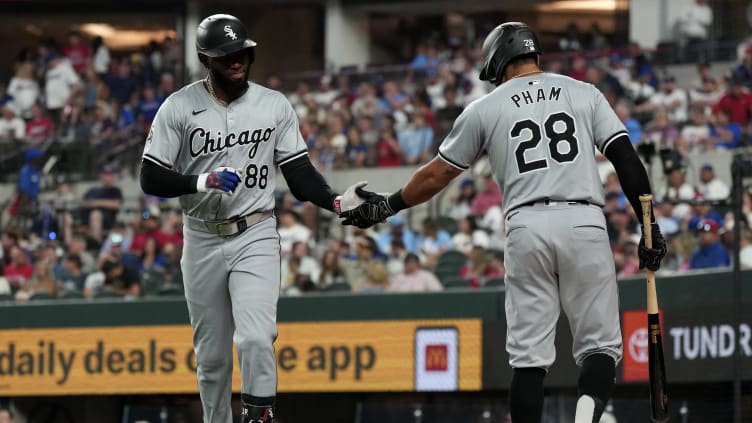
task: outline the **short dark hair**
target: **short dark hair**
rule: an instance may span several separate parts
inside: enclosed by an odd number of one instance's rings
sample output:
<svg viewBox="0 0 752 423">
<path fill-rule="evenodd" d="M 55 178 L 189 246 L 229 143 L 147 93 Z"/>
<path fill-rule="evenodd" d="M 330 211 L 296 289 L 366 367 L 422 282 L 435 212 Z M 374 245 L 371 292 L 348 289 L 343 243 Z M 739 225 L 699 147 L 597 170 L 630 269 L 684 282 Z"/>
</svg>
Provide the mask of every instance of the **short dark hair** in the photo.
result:
<svg viewBox="0 0 752 423">
<path fill-rule="evenodd" d="M 404 262 L 406 263 L 410 261 L 413 261 L 419 264 L 421 264 L 419 256 L 414 253 L 408 253 L 405 257 Z"/>
<path fill-rule="evenodd" d="M 82 268 L 82 261 L 79 255 L 74 253 L 68 253 L 65 257 L 66 260 L 74 263 L 78 268 Z"/>
</svg>

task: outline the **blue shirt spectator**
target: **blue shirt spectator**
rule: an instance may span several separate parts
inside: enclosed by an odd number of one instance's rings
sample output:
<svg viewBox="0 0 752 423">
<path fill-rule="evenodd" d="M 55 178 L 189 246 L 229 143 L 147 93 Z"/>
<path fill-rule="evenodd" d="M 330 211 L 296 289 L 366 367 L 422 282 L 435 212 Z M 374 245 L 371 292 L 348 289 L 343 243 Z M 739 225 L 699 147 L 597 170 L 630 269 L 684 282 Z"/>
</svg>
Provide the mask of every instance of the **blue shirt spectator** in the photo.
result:
<svg viewBox="0 0 752 423">
<path fill-rule="evenodd" d="M 377 246 L 381 252 L 388 255 L 390 253 L 392 240 L 400 236 L 407 252 L 412 253 L 416 251 L 417 247 L 417 238 L 414 232 L 406 228 L 404 219 L 399 214 L 386 219 L 390 229 L 380 233 L 376 240 Z"/>
<path fill-rule="evenodd" d="M 400 146 L 404 156 L 406 164 L 412 165 L 427 162 L 431 155 L 434 139 L 434 134 L 433 129 L 426 125 L 425 118 L 419 114 L 413 116 L 413 128 L 402 133 L 399 137 Z"/>
<path fill-rule="evenodd" d="M 696 228 L 699 233 L 700 241 L 700 246 L 692 253 L 689 265 L 690 269 L 704 269 L 730 266 L 730 257 L 729 253 L 724 246 L 720 243 L 718 231 L 720 226 L 714 221 L 709 219 L 705 219 L 699 223 Z"/>
<path fill-rule="evenodd" d="M 741 128 L 739 124 L 730 120 L 730 112 L 724 109 L 720 109 L 716 114 L 711 117 L 711 122 L 709 134 L 710 140 L 715 143 L 716 148 L 734 149 L 740 145 L 741 137 Z"/>
<path fill-rule="evenodd" d="M 21 168 L 18 181 L 18 192 L 26 195 L 30 200 L 35 201 L 39 195 L 40 189 L 40 173 L 37 161 L 43 156 L 43 151 L 38 149 L 30 149 L 25 154 L 26 163 Z"/>
</svg>

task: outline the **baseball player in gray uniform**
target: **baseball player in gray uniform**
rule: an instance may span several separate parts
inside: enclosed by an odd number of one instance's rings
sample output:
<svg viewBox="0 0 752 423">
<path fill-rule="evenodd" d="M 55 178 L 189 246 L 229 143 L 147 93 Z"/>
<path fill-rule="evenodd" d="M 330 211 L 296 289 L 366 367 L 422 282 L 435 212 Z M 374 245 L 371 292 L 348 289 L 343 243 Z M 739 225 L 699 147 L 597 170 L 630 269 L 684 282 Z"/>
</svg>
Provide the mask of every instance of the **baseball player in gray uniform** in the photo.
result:
<svg viewBox="0 0 752 423">
<path fill-rule="evenodd" d="M 427 201 L 472 164 L 480 154 L 487 153 L 495 177 L 504 194 L 503 208 L 506 220 L 505 283 L 506 287 L 507 349 L 513 372 L 509 397 L 512 420 L 516 423 L 540 423 L 542 414 L 544 377 L 555 358 L 554 340 L 556 324 L 562 309 L 568 319 L 574 340 L 572 353 L 581 370 L 578 382 L 579 394 L 575 419 L 577 423 L 598 422 L 613 387 L 616 366 L 622 355 L 616 276 L 603 213 L 604 195 L 595 160 L 595 149 L 600 150 L 614 165 L 628 199 L 635 210 L 640 211 L 639 194 L 650 193 L 648 176 L 630 142 L 624 127 L 601 93 L 593 86 L 564 76 L 544 73 L 539 68 L 538 57 L 541 52 L 536 34 L 525 24 L 513 22 L 500 25 L 488 35 L 482 47 L 483 61 L 480 78 L 498 86 L 495 90 L 469 105 L 456 120 L 451 131 L 439 148 L 438 157 L 419 169 L 402 189 L 392 195 L 381 195 L 359 188 L 357 192 L 367 201 L 355 209 L 342 213 L 343 223 L 364 227 L 380 222 L 403 209 Z M 641 267 L 658 269 L 666 245 L 654 223 L 654 249 L 640 248 Z"/>
<path fill-rule="evenodd" d="M 143 192 L 164 197 L 178 197 L 184 212 L 184 249 L 181 264 L 197 362 L 197 378 L 206 423 L 232 423 L 231 405 L 232 347 L 236 347 L 242 375 L 243 423 L 264 423 L 272 421 L 277 382 L 276 363 L 273 346 L 276 335 L 276 310 L 280 284 L 280 246 L 273 210 L 276 172 L 278 165 L 294 196 L 336 213 L 362 202 L 355 193 L 356 184 L 339 197 L 310 163 L 294 110 L 282 94 L 248 81 L 256 43 L 249 38 L 243 24 L 233 16 L 221 14 L 207 17 L 198 26 L 196 44 L 200 61 L 209 70 L 206 79 L 188 85 L 170 96 L 158 111 L 146 140 L 140 178 Z"/>
</svg>

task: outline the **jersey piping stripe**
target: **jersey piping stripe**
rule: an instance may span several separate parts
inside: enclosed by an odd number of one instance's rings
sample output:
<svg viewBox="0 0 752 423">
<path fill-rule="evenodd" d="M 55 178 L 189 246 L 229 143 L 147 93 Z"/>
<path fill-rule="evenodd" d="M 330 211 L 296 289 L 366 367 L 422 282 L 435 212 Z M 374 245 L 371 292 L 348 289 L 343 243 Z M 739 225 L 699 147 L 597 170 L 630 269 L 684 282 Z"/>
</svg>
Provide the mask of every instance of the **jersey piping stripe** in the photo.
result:
<svg viewBox="0 0 752 423">
<path fill-rule="evenodd" d="M 302 151 L 295 153 L 292 155 L 285 158 L 278 163 L 279 166 L 281 166 L 288 162 L 289 162 L 295 159 L 303 156 L 308 154 L 308 150 L 302 150 Z"/>
<path fill-rule="evenodd" d="M 150 155 L 146 154 L 144 154 L 143 158 L 152 162 L 160 166 L 171 170 L 173 167 L 167 163 L 163 162 L 156 158 Z"/>
<path fill-rule="evenodd" d="M 611 142 L 615 140 L 617 138 L 622 135 L 627 135 L 627 131 L 620 131 L 610 137 L 604 144 L 604 146 L 602 150 L 602 154 L 606 155 L 605 154 L 606 151 Z"/>
<path fill-rule="evenodd" d="M 464 167 L 461 165 L 453 161 L 445 156 L 440 152 L 438 154 L 439 157 L 452 166 L 464 171 L 468 169 L 468 167 Z"/>
</svg>

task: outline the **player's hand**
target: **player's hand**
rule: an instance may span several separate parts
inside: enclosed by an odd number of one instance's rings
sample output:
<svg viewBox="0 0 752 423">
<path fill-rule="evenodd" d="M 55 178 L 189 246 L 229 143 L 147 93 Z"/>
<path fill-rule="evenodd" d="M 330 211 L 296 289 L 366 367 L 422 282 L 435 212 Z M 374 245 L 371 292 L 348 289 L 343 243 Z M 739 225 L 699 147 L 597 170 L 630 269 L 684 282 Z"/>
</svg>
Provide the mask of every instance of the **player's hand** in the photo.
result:
<svg viewBox="0 0 752 423">
<path fill-rule="evenodd" d="M 358 196 L 355 189 L 362 188 L 369 183 L 366 181 L 360 181 L 348 187 L 342 195 L 335 198 L 333 210 L 339 215 L 345 211 L 352 210 L 364 202 L 364 199 Z"/>
<path fill-rule="evenodd" d="M 641 269 L 646 268 L 652 271 L 657 271 L 660 267 L 661 260 L 664 258 L 667 252 L 666 242 L 660 231 L 660 229 L 657 223 L 652 223 L 651 228 L 652 248 L 648 249 L 645 244 L 644 231 L 639 243 L 638 251 L 639 263 L 639 268 Z"/>
<path fill-rule="evenodd" d="M 240 173 L 234 168 L 224 166 L 213 170 L 212 172 L 201 174 L 198 176 L 197 187 L 198 192 L 221 193 L 230 195 L 234 192 L 241 180 Z"/>
<path fill-rule="evenodd" d="M 350 225 L 362 228 L 368 228 L 376 224 L 385 222 L 387 218 L 395 214 L 394 210 L 389 206 L 388 199 L 388 194 L 376 193 L 365 190 L 361 187 L 357 187 L 355 191 L 358 196 L 364 200 L 362 204 L 351 210 L 345 211 L 339 215 L 343 219 L 342 224 L 346 226 Z"/>
</svg>

